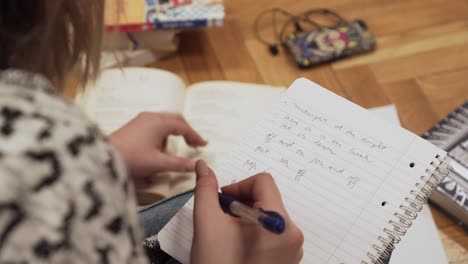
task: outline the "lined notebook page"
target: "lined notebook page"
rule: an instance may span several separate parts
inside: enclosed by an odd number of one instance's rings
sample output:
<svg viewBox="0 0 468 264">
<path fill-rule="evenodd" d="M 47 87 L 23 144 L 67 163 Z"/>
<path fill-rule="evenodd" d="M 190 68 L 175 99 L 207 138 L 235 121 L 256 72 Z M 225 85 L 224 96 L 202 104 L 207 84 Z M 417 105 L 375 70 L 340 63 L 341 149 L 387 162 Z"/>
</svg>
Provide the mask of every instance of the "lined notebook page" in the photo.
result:
<svg viewBox="0 0 468 264">
<path fill-rule="evenodd" d="M 305 237 L 303 263 L 358 263 L 369 260 L 366 255 L 386 228 L 391 228 L 388 222 L 410 192 L 420 180 L 432 160 L 437 164 L 436 155 L 444 157 L 446 153 L 415 135 L 399 127 L 386 122 L 358 106 L 305 79 L 297 79 L 283 96 L 279 104 L 265 120 L 255 127 L 239 146 L 214 168 L 221 187 L 260 172 L 269 172 L 274 178 L 282 194 L 283 199 L 291 217 L 302 230 Z M 192 200 L 166 226 L 159 235 L 162 248 L 183 263 L 188 263 L 192 236 Z"/>
</svg>

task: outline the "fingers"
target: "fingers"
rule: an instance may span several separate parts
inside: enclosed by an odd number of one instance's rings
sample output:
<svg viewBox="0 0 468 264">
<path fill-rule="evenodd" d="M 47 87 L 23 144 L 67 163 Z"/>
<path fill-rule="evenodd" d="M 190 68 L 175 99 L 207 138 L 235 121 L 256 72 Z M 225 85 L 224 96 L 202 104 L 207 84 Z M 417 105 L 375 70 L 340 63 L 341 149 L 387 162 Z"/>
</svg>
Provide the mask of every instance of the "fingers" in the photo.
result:
<svg viewBox="0 0 468 264">
<path fill-rule="evenodd" d="M 187 122 L 181 115 L 166 113 L 162 113 L 164 114 L 160 114 L 165 120 L 165 124 L 164 128 L 168 135 L 179 135 L 183 136 L 187 144 L 194 147 L 200 146 L 204 146 L 208 143 L 187 123 Z"/>
<path fill-rule="evenodd" d="M 156 157 L 152 157 L 154 161 L 154 168 L 152 168 L 156 171 L 163 171 L 184 172 L 193 171 L 194 169 L 194 162 L 191 160 L 187 158 L 179 157 L 171 155 L 164 153 L 158 152 Z"/>
<path fill-rule="evenodd" d="M 195 166 L 196 178 L 195 196 L 194 205 L 194 218 L 195 226 L 198 226 L 198 223 L 203 223 L 210 220 L 214 221 L 216 215 L 224 214 L 219 204 L 218 193 L 218 185 L 216 177 L 213 171 L 208 167 L 204 161 L 198 160 Z"/>
<path fill-rule="evenodd" d="M 279 209 L 285 212 L 284 206 L 281 197 L 280 193 L 271 175 L 266 173 L 260 173 L 237 183 L 226 186 L 221 188 L 222 192 L 228 195 L 235 197 L 240 200 L 245 201 L 249 201 L 253 202 L 256 206 L 266 207 L 263 209 Z"/>
</svg>

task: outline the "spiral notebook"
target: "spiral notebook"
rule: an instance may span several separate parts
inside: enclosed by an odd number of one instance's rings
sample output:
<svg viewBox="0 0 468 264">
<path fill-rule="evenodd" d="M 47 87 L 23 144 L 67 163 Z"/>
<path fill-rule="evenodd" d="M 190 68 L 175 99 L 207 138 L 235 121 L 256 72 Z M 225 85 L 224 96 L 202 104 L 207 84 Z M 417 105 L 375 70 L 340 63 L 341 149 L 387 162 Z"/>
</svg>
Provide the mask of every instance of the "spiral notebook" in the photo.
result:
<svg viewBox="0 0 468 264">
<path fill-rule="evenodd" d="M 468 100 L 465 103 L 456 109 L 423 135 L 422 137 L 437 146 L 447 151 L 450 158 L 450 163 L 453 168 L 452 172 L 443 180 L 431 197 L 431 201 L 444 211 L 459 224 L 468 231 Z"/>
<path fill-rule="evenodd" d="M 445 160 L 447 153 L 404 129 L 388 123 L 373 115 L 366 110 L 302 77 L 294 82 L 268 116 L 253 129 L 236 148 L 214 167 L 220 186 L 226 185 L 260 172 L 268 172 L 273 176 L 281 192 L 286 207 L 291 217 L 305 234 L 303 263 L 380 263 L 403 237 L 432 191 L 450 170 L 450 166 Z M 158 235 L 162 249 L 183 263 L 189 263 L 190 250 L 193 233 L 192 212 L 194 200 L 190 200 L 164 228 Z"/>
</svg>

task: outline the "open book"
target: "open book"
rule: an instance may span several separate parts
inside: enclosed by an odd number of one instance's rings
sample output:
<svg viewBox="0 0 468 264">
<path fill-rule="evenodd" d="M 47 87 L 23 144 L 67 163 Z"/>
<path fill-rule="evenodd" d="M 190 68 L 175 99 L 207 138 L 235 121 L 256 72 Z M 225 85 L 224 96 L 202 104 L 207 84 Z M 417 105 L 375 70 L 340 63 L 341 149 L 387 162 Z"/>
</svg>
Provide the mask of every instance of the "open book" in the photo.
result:
<svg viewBox="0 0 468 264">
<path fill-rule="evenodd" d="M 105 132 L 110 133 L 142 111 L 166 111 L 183 113 L 189 121 L 210 143 L 204 150 L 194 150 L 187 147 L 183 142 L 173 141 L 170 151 L 182 155 L 203 158 L 213 165 L 220 164 L 220 154 L 231 151 L 246 134 L 253 127 L 278 103 L 285 89 L 261 85 L 227 82 L 205 82 L 186 87 L 181 79 L 169 72 L 154 69 L 136 68 L 127 68 L 123 70 L 109 70 L 104 72 L 96 87 L 91 87 L 77 99 L 84 108 L 98 123 Z M 416 250 L 420 247 L 431 248 L 433 263 L 443 263 L 444 257 L 434 225 L 426 208 L 409 233 L 408 238 L 394 253 L 391 261 L 409 260 L 410 256 L 423 261 L 424 250 Z M 340 106 L 331 113 L 341 120 L 354 123 L 352 118 L 357 119 L 355 126 L 364 130 L 381 121 L 362 113 L 363 109 L 355 110 L 356 106 L 350 106 L 329 93 L 319 92 L 308 95 L 317 87 L 313 86 L 301 93 L 308 103 L 315 105 L 315 100 L 324 101 L 317 104 L 323 112 L 327 112 L 336 105 Z M 305 206 L 304 212 L 317 212 L 317 216 L 307 226 L 317 224 L 317 230 L 311 234 L 307 233 L 305 249 L 307 253 L 304 263 L 310 263 L 308 256 L 321 252 L 315 260 L 319 261 L 326 252 L 320 248 L 329 245 L 329 239 L 335 239 L 332 232 L 320 247 L 316 247 L 311 240 L 316 239 L 326 217 L 332 217 L 331 223 L 339 222 L 334 217 L 332 212 L 345 214 L 341 224 L 332 227 L 338 230 L 344 226 L 350 227 L 351 235 L 353 215 L 348 214 L 353 203 L 349 202 L 350 206 L 341 212 L 339 204 L 331 206 L 330 211 L 317 209 L 317 204 L 310 207 Z M 421 188 L 421 182 L 415 176 L 419 173 L 403 174 L 396 176 L 396 180 L 407 179 L 399 184 L 393 184 L 390 175 L 381 187 L 388 186 L 393 188 L 393 192 L 382 193 L 376 192 L 377 199 L 391 194 L 384 206 L 380 202 L 377 206 L 386 207 L 385 214 L 380 215 L 382 219 L 386 219 L 392 210 L 398 210 L 400 202 L 406 210 L 402 213 L 408 217 L 416 216 L 413 211 L 419 209 L 417 200 L 405 208 L 404 200 L 411 201 L 412 195 L 401 189 L 409 182 L 417 182 Z M 145 190 L 147 203 L 183 190 L 193 187 L 193 178 L 189 175 L 159 175 L 154 186 Z M 184 238 L 180 238 L 167 229 L 159 236 L 166 250 L 184 262 L 187 256 L 190 245 L 189 241 L 191 236 L 190 222 L 179 224 L 188 225 L 188 229 L 180 229 Z M 392 127 L 386 130 L 387 124 L 376 130 L 385 132 L 375 138 L 383 140 L 390 137 L 391 145 L 406 149 L 408 155 L 418 155 L 418 147 L 410 148 L 403 143 L 399 144 L 398 140 L 411 138 L 413 136 Z M 324 189 L 317 193 L 339 202 L 344 196 L 358 192 L 363 184 L 369 185 L 363 174 L 355 186 L 354 192 L 344 189 L 338 184 L 331 189 L 318 180 L 315 184 Z M 371 111 L 398 126 L 398 119 L 394 109 L 379 108 Z M 396 165 L 403 164 L 397 171 L 408 169 L 408 157 L 395 155 L 388 157 L 388 163 Z M 436 149 L 423 147 L 422 151 L 428 152 L 418 158 L 423 165 L 425 160 L 431 160 L 434 153 L 440 153 L 440 160 L 444 154 Z M 219 173 L 222 182 L 231 181 L 231 173 Z M 426 175 L 424 168 L 417 162 L 414 167 L 422 176 Z M 317 176 L 330 176 L 325 170 L 313 169 Z M 378 220 L 369 218 L 367 224 L 375 224 Z M 361 241 L 358 248 L 367 248 L 367 244 Z M 375 226 L 370 226 L 368 231 L 377 232 Z M 238 175 L 246 176 L 254 173 L 249 171 Z M 369 174 L 380 174 L 379 170 L 372 170 Z M 181 211 L 190 214 L 190 206 Z M 354 263 L 353 258 L 349 258 L 345 263 Z M 417 189 L 415 185 L 408 184 L 408 188 Z M 382 221 L 382 225 L 389 227 L 390 223 Z M 167 228 L 174 227 L 177 223 L 172 222 Z M 404 197 L 409 199 L 397 199 L 398 194 Z M 314 175 L 305 174 L 303 180 Z M 372 124 L 361 127 L 362 123 Z M 360 254 L 358 250 L 350 253 Z M 331 104 L 322 108 L 322 104 Z M 184 243 L 180 248 L 177 243 Z M 177 216 L 174 221 L 181 220 Z M 363 215 L 370 212 L 362 211 Z M 355 221 L 362 220 L 359 216 Z M 391 225 L 387 231 L 392 231 Z M 380 238 L 386 238 L 384 233 Z M 422 144 L 418 141 L 415 146 Z M 299 226 L 304 227 L 298 220 Z M 293 215 L 293 219 L 300 218 Z"/>
<path fill-rule="evenodd" d="M 380 263 L 401 240 L 416 218 L 433 190 L 450 171 L 450 166 L 445 160 L 447 153 L 414 134 L 379 118 L 358 106 L 305 79 L 298 79 L 281 97 L 280 101 L 266 117 L 250 131 L 238 145 L 220 162 L 216 163 L 214 169 L 221 186 L 241 180 L 255 173 L 268 172 L 272 174 L 280 190 L 288 212 L 304 233 L 305 238 L 303 263 Z M 193 198 L 177 214 L 158 235 L 162 249 L 183 263 L 188 263 L 193 233 L 192 215 Z"/>
<path fill-rule="evenodd" d="M 258 122 L 279 99 L 281 94 L 286 90 L 284 88 L 253 84 L 220 81 L 204 82 L 185 87 L 184 82 L 176 75 L 166 71 L 146 68 L 124 68 L 124 70 L 114 69 L 104 71 L 94 87 L 89 87 L 86 92 L 78 97 L 77 101 L 84 109 L 100 126 L 105 133 L 110 133 L 123 125 L 142 111 L 182 113 L 188 121 L 209 143 L 202 151 L 188 147 L 182 140 L 175 139 L 170 141 L 168 151 L 176 155 L 202 159 L 211 165 L 215 164 L 220 155 L 234 148 L 235 144 Z M 148 204 L 165 197 L 193 188 L 195 183 L 193 174 L 173 174 L 155 176 L 147 188 L 138 193 L 139 201 L 144 204 Z M 148 185 L 148 181 L 141 184 Z"/>
</svg>

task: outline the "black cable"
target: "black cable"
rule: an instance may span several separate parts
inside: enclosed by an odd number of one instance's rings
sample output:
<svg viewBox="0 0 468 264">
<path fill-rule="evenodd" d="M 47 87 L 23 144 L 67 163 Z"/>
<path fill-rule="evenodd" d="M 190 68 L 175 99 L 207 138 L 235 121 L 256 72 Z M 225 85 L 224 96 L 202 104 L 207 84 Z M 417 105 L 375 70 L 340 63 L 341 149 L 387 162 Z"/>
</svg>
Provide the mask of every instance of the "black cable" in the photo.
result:
<svg viewBox="0 0 468 264">
<path fill-rule="evenodd" d="M 290 18 L 295 18 L 296 16 L 283 9 L 279 8 L 272 8 L 264 11 L 257 15 L 254 25 L 255 32 L 258 39 L 265 44 L 270 44 L 270 43 L 264 40 L 261 36 L 258 27 L 259 29 L 259 23 L 262 18 L 266 15 L 270 13 L 272 13 L 272 23 L 274 30 L 274 35 L 275 39 L 277 37 L 276 26 L 276 14 L 279 13 Z"/>
<path fill-rule="evenodd" d="M 336 20 L 336 21 L 335 25 L 340 24 L 346 22 L 346 20 L 341 16 L 337 13 L 329 9 L 310 9 L 312 10 L 308 10 L 303 13 L 302 16 L 308 19 L 312 20 L 310 17 L 311 15 L 318 14 L 324 15 Z"/>
<path fill-rule="evenodd" d="M 132 44 L 132 50 L 136 50 L 139 49 L 139 43 L 138 41 L 132 33 L 129 32 L 128 31 L 127 36 L 129 40 Z"/>
<path fill-rule="evenodd" d="M 272 55 L 277 55 L 279 52 L 278 46 L 276 42 L 279 38 L 279 34 L 277 30 L 277 18 L 276 14 L 281 14 L 285 16 L 289 17 L 289 20 L 293 19 L 294 20 L 298 19 L 295 16 L 281 8 L 271 8 L 273 9 L 268 9 L 260 13 L 256 18 L 254 24 L 254 29 L 256 37 L 259 41 L 268 46 L 269 50 Z M 259 29 L 259 24 L 261 20 L 265 15 L 272 13 L 272 21 L 274 38 L 275 38 L 274 42 L 269 42 L 264 39 L 261 35 Z"/>
</svg>

